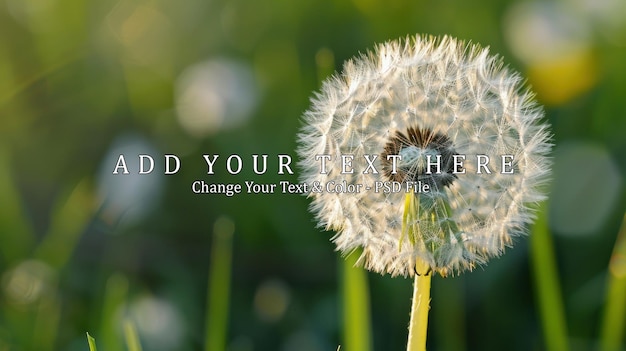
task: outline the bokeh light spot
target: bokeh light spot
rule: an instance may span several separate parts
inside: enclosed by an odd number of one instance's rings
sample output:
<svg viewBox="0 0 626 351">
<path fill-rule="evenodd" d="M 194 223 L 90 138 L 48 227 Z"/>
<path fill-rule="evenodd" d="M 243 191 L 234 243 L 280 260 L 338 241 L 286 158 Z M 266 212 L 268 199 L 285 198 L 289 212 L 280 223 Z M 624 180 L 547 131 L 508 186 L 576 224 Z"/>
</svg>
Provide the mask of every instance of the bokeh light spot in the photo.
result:
<svg viewBox="0 0 626 351">
<path fill-rule="evenodd" d="M 98 195 L 102 205 L 101 215 L 105 222 L 112 224 L 127 225 L 135 223 L 143 218 L 159 204 L 164 182 L 163 170 L 160 163 L 164 159 L 152 144 L 137 135 L 125 134 L 116 139 L 103 159 L 98 175 Z M 140 166 L 139 154 L 151 155 L 154 161 L 154 170 L 148 174 L 139 174 Z M 122 174 L 122 168 L 118 169 L 118 174 L 113 174 L 119 159 L 123 154 L 129 174 Z M 144 165 L 145 170 L 149 170 L 149 162 L 145 160 Z"/>
<path fill-rule="evenodd" d="M 559 146 L 555 151 L 554 177 L 552 184 L 552 192 L 550 204 L 550 224 L 553 230 L 558 233 L 572 235 L 588 235 L 598 231 L 613 208 L 619 196 L 623 177 L 614 161 L 605 149 L 597 145 L 578 142 L 572 142 Z"/>
<path fill-rule="evenodd" d="M 154 3 L 144 2 L 119 2 L 108 15 L 106 22 L 109 31 L 123 47 L 124 58 L 135 64 L 144 65 L 151 65 L 163 69 L 163 63 L 168 61 L 172 53 L 172 28 L 170 19 Z"/>
<path fill-rule="evenodd" d="M 594 86 L 597 81 L 597 74 L 596 61 L 590 52 L 580 52 L 556 61 L 546 62 L 529 66 L 528 71 L 528 78 L 529 82 L 534 88 L 542 102 L 552 105 L 556 105 L 564 103 L 577 96 L 587 91 Z"/>
<path fill-rule="evenodd" d="M 146 348 L 152 350 L 174 350 L 179 349 L 183 334 L 184 327 L 182 318 L 176 307 L 166 300 L 154 297 L 145 296 L 140 298 L 131 304 L 129 310 L 129 316 L 136 324 L 139 333 L 142 337 L 142 342 L 145 343 Z"/>
<path fill-rule="evenodd" d="M 545 61 L 555 61 L 577 52 L 586 51 L 590 44 L 591 35 L 588 26 L 576 18 L 574 13 L 558 3 L 536 2 L 524 2 L 513 5 L 507 12 L 504 18 L 504 27 L 506 39 L 514 54 L 527 65 Z"/>
<path fill-rule="evenodd" d="M 329 349 L 322 346 L 322 342 L 318 336 L 311 330 L 302 329 L 295 332 L 290 335 L 286 340 L 284 344 L 282 349 L 285 351 L 319 351 Z"/>
<path fill-rule="evenodd" d="M 202 137 L 211 135 L 219 131 L 237 127 L 243 124 L 249 119 L 258 99 L 258 93 L 252 70 L 246 65 L 225 59 L 217 59 L 189 66 L 179 77 L 176 86 L 176 104 L 178 121 L 184 130 L 189 134 L 196 137 Z"/>
<path fill-rule="evenodd" d="M 36 301 L 44 294 L 49 293 L 54 275 L 54 271 L 46 264 L 42 261 L 31 259 L 22 262 L 12 269 L 5 272 L 2 278 L 3 287 L 6 294 L 10 301 L 19 304 L 24 305 L 32 303 Z"/>
<path fill-rule="evenodd" d="M 282 282 L 278 280 L 269 280 L 262 283 L 257 290 L 254 299 L 254 307 L 259 317 L 266 322 L 276 322 L 282 318 L 289 304 L 290 298 L 290 293 L 286 285 Z"/>
<path fill-rule="evenodd" d="M 529 81 L 541 101 L 546 104 L 555 105 L 561 104 L 589 90 L 597 82 L 597 63 L 592 54 L 591 36 L 591 29 L 589 24 L 581 19 L 578 13 L 555 2 L 548 3 L 542 2 L 524 2 L 512 6 L 504 17 L 504 23 L 506 39 L 514 55 L 528 66 L 528 75 Z"/>
</svg>

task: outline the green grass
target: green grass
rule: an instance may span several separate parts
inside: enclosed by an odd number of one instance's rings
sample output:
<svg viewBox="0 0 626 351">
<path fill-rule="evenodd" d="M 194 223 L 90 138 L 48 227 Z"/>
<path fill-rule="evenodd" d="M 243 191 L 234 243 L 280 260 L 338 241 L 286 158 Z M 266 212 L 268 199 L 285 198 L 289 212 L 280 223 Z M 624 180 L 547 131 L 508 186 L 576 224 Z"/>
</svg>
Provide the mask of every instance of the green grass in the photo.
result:
<svg viewBox="0 0 626 351">
<path fill-rule="evenodd" d="M 124 321 L 124 332 L 127 348 L 128 351 L 143 351 L 139 340 L 139 337 L 134 324 L 129 318 Z"/>
<path fill-rule="evenodd" d="M 90 351 L 97 351 L 97 347 L 95 341 L 95 339 L 87 332 L 86 334 L 88 342 L 89 348 Z"/>
<path fill-rule="evenodd" d="M 356 350 L 367 351 L 372 350 L 372 337 L 371 328 L 370 305 L 369 287 L 366 270 L 360 267 L 354 267 L 359 256 L 359 252 L 354 252 L 340 262 L 341 272 L 342 300 L 343 306 L 343 333 L 342 350 Z"/>
<path fill-rule="evenodd" d="M 234 223 L 229 219 L 225 217 L 221 217 L 214 223 L 213 244 L 211 258 L 211 264 L 209 270 L 209 282 L 207 292 L 207 300 L 205 340 L 205 351 L 218 351 L 226 349 L 226 345 L 228 318 L 230 295 L 230 286 L 232 270 L 232 239 L 234 231 Z"/>
<path fill-rule="evenodd" d="M 626 309 L 626 216 L 625 214 L 614 248 L 613 254 L 609 263 L 607 296 L 604 308 L 604 312 L 600 337 L 600 349 L 603 351 L 619 351 L 622 344 L 624 332 Z"/>
<path fill-rule="evenodd" d="M 126 319 L 124 322 L 124 335 L 126 342 L 126 346 L 128 351 L 143 351 L 140 343 L 138 334 L 134 325 L 130 319 Z M 97 351 L 96 341 L 87 331 L 86 335 L 90 351 Z"/>
<path fill-rule="evenodd" d="M 562 351 L 569 350 L 566 321 L 554 250 L 552 239 L 547 220 L 547 203 L 544 202 L 539 212 L 530 237 L 530 252 L 532 268 L 534 275 L 536 294 L 538 302 L 543 331 L 543 336 L 545 340 L 545 349 L 549 351 Z"/>
</svg>

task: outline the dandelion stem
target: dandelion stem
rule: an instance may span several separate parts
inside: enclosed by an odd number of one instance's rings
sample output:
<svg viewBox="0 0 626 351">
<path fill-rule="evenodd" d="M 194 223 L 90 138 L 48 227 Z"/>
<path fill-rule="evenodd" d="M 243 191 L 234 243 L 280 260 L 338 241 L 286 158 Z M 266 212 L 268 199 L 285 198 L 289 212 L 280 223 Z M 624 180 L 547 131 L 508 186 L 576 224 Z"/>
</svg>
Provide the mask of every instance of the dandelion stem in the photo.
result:
<svg viewBox="0 0 626 351">
<path fill-rule="evenodd" d="M 416 257 L 414 287 L 409 328 L 409 333 L 407 347 L 407 351 L 426 351 L 426 344 L 429 306 L 430 306 L 431 267 L 427 262 Z M 406 195 L 403 217 L 403 236 L 407 235 L 412 245 L 423 245 L 418 225 L 420 212 L 420 197 L 410 193 Z"/>
<path fill-rule="evenodd" d="M 432 274 L 427 264 L 421 260 L 416 263 L 416 271 L 414 283 L 413 298 L 412 302 L 408 341 L 407 346 L 407 351 L 422 351 L 426 350 L 426 344 L 428 320 L 428 316 L 430 304 L 430 296 L 431 278 Z"/>
</svg>

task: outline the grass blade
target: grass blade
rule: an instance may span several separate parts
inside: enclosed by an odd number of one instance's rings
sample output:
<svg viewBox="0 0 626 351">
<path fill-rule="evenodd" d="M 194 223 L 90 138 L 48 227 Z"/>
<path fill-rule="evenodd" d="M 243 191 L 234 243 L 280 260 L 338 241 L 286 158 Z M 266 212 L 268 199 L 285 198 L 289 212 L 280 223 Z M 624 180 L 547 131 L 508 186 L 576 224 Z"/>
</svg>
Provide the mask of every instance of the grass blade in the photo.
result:
<svg viewBox="0 0 626 351">
<path fill-rule="evenodd" d="M 607 296 L 602 324 L 600 345 L 602 351 L 613 351 L 620 350 L 624 332 L 624 326 L 626 318 L 626 216 L 625 214 L 609 265 L 609 276 Z"/>
<path fill-rule="evenodd" d="M 126 319 L 124 323 L 124 333 L 128 351 L 143 351 L 140 343 L 138 334 L 134 325 L 130 319 Z"/>
<path fill-rule="evenodd" d="M 95 344 L 95 339 L 87 332 L 86 334 L 88 342 L 89 348 L 90 351 L 97 351 L 96 342 Z"/>
<path fill-rule="evenodd" d="M 548 227 L 547 216 L 547 203 L 544 202 L 538 212 L 538 216 L 532 229 L 530 240 L 530 251 L 532 270 L 534 274 L 535 285 L 546 346 L 546 350 L 551 351 L 561 351 L 569 349 L 564 309 L 556 265 L 556 259 L 554 255 L 554 249 L 551 234 Z"/>
<path fill-rule="evenodd" d="M 359 256 L 359 252 L 354 252 L 343 260 L 342 267 L 343 315 L 344 331 L 342 349 L 349 350 L 357 350 L 368 351 L 372 349 L 372 342 L 369 289 L 368 285 L 367 272 L 362 268 L 354 266 Z"/>
<path fill-rule="evenodd" d="M 232 249 L 232 238 L 234 231 L 234 223 L 229 219 L 225 217 L 219 217 L 214 224 L 214 235 L 209 272 L 209 284 L 207 292 L 206 328 L 205 339 L 205 351 L 220 351 L 226 349 L 226 343 L 230 292 Z"/>
<path fill-rule="evenodd" d="M 94 196 L 88 179 L 83 179 L 71 192 L 67 199 L 59 199 L 52 212 L 49 232 L 45 236 L 35 251 L 35 257 L 47 263 L 55 269 L 60 269 L 68 262 L 77 244 L 84 229 L 92 218 L 94 211 Z"/>
<path fill-rule="evenodd" d="M 113 350 L 121 350 L 123 343 L 118 334 L 119 322 L 118 314 L 120 306 L 123 306 L 127 298 L 129 288 L 129 284 L 127 278 L 120 274 L 113 274 L 107 281 L 105 286 L 102 307 L 99 334 L 99 340 L 103 349 L 108 351 Z"/>
<path fill-rule="evenodd" d="M 55 344 L 59 328 L 59 322 L 61 318 L 61 303 L 59 300 L 58 294 L 55 287 L 55 289 L 46 294 L 43 294 L 38 302 L 37 310 L 35 316 L 35 322 L 33 328 L 33 335 L 32 339 L 33 345 L 33 349 L 40 351 L 51 351 L 55 349 Z"/>
</svg>

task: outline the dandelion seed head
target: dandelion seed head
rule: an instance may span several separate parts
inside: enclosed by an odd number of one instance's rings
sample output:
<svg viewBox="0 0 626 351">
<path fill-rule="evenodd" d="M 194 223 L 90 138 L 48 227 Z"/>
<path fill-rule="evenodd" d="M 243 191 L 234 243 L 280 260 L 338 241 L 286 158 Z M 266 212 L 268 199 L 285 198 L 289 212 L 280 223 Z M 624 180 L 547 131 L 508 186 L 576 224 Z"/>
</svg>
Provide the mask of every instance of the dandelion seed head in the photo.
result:
<svg viewBox="0 0 626 351">
<path fill-rule="evenodd" d="M 433 271 L 443 275 L 459 273 L 485 263 L 511 245 L 514 237 L 526 234 L 528 225 L 533 219 L 533 204 L 545 198 L 543 187 L 550 169 L 548 154 L 551 149 L 549 127 L 541 122 L 543 111 L 534 101 L 533 94 L 524 88 L 520 76 L 506 68 L 497 56 L 490 55 L 487 49 L 446 36 L 439 38 L 418 36 L 377 45 L 374 50 L 346 62 L 342 73 L 331 77 L 324 82 L 320 91 L 314 95 L 310 109 L 304 115 L 304 124 L 298 135 L 301 181 L 308 183 L 344 182 L 349 185 L 363 184 L 364 191 L 347 193 L 323 191 L 310 193 L 312 209 L 321 228 L 337 231 L 332 240 L 344 255 L 362 247 L 359 263 L 371 271 L 406 276 L 413 275 L 416 259 L 426 261 Z M 419 181 L 429 186 L 431 191 L 414 195 L 419 203 L 418 214 L 409 220 L 417 236 L 408 241 L 403 230 L 406 192 L 374 191 L 376 182 L 396 182 L 404 185 Z M 353 173 L 342 172 L 342 155 L 351 155 Z M 332 156 L 326 164 L 327 172 L 320 172 L 319 154 Z M 502 155 L 510 155 L 507 171 L 502 172 Z M 486 168 L 476 161 L 485 156 L 491 161 Z M 368 167 L 367 154 L 376 171 L 362 172 Z M 454 167 L 458 157 L 464 157 L 462 167 Z M 394 154 L 401 157 L 394 168 L 392 163 Z"/>
</svg>

